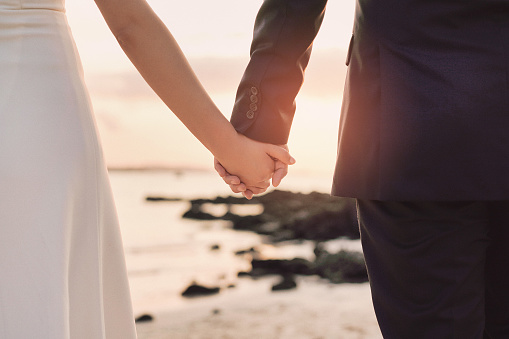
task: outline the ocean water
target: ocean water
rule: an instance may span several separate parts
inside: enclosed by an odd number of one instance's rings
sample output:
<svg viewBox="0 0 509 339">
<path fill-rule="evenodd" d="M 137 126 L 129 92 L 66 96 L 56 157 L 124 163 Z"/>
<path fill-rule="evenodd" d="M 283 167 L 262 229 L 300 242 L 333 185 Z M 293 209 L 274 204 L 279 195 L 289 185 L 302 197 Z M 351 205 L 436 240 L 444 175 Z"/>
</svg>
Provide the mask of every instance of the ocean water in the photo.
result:
<svg viewBox="0 0 509 339">
<path fill-rule="evenodd" d="M 213 198 L 219 195 L 224 196 L 231 194 L 230 190 L 215 173 L 203 171 L 110 171 L 111 184 L 117 207 L 123 239 L 135 314 L 179 307 L 189 301 L 180 295 L 193 281 L 203 285 L 225 287 L 238 282 L 237 271 L 250 269 L 248 258 L 235 256 L 233 252 L 257 246 L 266 257 L 291 258 L 297 256 L 312 258 L 312 242 L 301 244 L 287 243 L 276 246 L 265 242 L 263 237 L 250 232 L 232 230 L 227 221 L 197 221 L 180 218 L 189 207 L 188 199 L 201 198 Z M 331 178 L 325 175 L 290 175 L 279 188 L 296 192 L 305 192 L 317 191 L 326 193 L 330 191 Z M 240 214 L 257 214 L 262 212 L 261 206 L 239 206 L 234 212 Z M 184 199 L 176 202 L 146 202 L 146 196 L 162 196 Z M 225 211 L 224 206 L 210 206 L 207 211 L 221 216 Z M 338 245 L 359 248 L 358 241 L 351 242 L 343 241 Z M 219 250 L 211 250 L 213 245 L 219 245 Z"/>
</svg>

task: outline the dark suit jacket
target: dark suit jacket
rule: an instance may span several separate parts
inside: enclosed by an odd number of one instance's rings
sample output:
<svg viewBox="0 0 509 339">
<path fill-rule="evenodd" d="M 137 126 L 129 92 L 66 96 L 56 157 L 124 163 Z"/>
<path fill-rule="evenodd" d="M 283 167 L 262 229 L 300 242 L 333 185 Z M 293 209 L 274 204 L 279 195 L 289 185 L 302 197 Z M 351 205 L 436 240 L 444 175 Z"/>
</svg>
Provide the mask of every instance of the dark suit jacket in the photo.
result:
<svg viewBox="0 0 509 339">
<path fill-rule="evenodd" d="M 348 68 L 339 131 L 338 155 L 332 194 L 373 200 L 494 200 L 509 199 L 509 0 L 357 0 L 354 29 L 347 60 Z M 279 144 L 286 144 L 295 108 L 294 100 L 303 80 L 303 74 L 309 58 L 312 42 L 323 18 L 326 0 L 265 0 L 256 19 L 250 62 L 240 84 L 231 121 L 238 130 L 253 139 Z"/>
</svg>

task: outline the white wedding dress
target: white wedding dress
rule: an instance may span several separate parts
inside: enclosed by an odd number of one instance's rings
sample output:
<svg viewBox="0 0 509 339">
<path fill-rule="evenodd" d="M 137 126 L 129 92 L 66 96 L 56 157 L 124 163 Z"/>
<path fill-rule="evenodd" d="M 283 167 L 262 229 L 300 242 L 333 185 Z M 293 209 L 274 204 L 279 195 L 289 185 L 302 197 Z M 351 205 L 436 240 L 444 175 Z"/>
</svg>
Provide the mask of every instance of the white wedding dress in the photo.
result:
<svg viewBox="0 0 509 339">
<path fill-rule="evenodd" d="M 63 0 L 0 0 L 0 286 L 0 339 L 98 339 L 128 339 L 136 337 L 122 246 L 115 209 L 87 92 L 84 86 L 81 66 L 66 19 Z"/>
</svg>

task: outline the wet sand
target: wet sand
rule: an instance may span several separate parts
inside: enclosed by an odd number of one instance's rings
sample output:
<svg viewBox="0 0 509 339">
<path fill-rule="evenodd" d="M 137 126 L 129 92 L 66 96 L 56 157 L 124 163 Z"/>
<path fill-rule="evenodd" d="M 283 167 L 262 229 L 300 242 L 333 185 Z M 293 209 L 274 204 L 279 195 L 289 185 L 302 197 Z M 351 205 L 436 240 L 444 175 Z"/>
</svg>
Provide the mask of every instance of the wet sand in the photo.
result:
<svg viewBox="0 0 509 339">
<path fill-rule="evenodd" d="M 241 278 L 236 287 L 221 291 L 218 295 L 194 298 L 179 306 L 153 313 L 154 321 L 137 324 L 139 339 L 165 339 L 169 338 L 182 339 L 253 339 L 382 339 L 373 311 L 368 283 L 356 284 L 332 284 L 314 277 L 299 277 L 297 289 L 285 291 L 271 292 L 270 288 L 279 278 L 275 276 L 256 280 Z"/>
</svg>

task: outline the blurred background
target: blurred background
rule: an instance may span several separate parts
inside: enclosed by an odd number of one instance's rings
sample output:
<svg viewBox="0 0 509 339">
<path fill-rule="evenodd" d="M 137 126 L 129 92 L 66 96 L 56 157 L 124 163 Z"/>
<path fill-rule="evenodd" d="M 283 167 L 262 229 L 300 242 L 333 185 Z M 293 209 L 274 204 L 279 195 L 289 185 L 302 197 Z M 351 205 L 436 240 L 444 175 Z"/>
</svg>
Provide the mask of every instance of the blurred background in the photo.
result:
<svg viewBox="0 0 509 339">
<path fill-rule="evenodd" d="M 369 287 L 366 283 L 333 285 L 311 277 L 299 278 L 299 288 L 291 292 L 271 293 L 272 277 L 256 280 L 238 279 L 238 271 L 250 269 L 250 261 L 233 253 L 254 247 L 265 258 L 312 258 L 316 243 L 303 241 L 273 243 L 257 233 L 234 230 L 228 221 L 183 219 L 182 215 L 190 208 L 190 199 L 205 198 L 210 199 L 231 194 L 213 170 L 211 155 L 185 128 L 149 88 L 124 54 L 106 25 L 93 1 L 67 0 L 68 18 L 82 61 L 116 201 L 124 242 L 135 315 L 150 314 L 155 320 L 138 325 L 140 338 L 379 338 L 369 297 Z M 294 192 L 329 192 L 334 167 L 341 100 L 346 70 L 345 59 L 353 22 L 354 0 L 329 1 L 324 21 L 315 43 L 302 90 L 297 98 L 297 110 L 289 142 L 291 153 L 298 160 L 279 189 Z M 238 84 L 248 60 L 254 20 L 262 0 L 189 0 L 183 1 L 147 0 L 175 37 L 202 83 L 223 113 L 229 118 Z M 192 283 L 220 287 L 221 293 L 209 297 L 185 298 L 180 294 Z M 240 215 L 255 215 L 263 213 L 263 205 L 256 204 L 234 212 Z M 360 250 L 359 240 L 345 241 L 330 246 Z M 208 204 L 205 208 L 214 216 L 224 213 L 225 206 Z M 162 196 L 175 201 L 155 202 L 145 200 L 149 197 Z"/>
<path fill-rule="evenodd" d="M 88 86 L 92 96 L 96 117 L 101 133 L 106 159 L 110 167 L 151 167 L 210 168 L 210 156 L 206 150 L 182 125 L 157 98 L 144 82 L 120 48 L 101 17 L 93 1 L 67 0 L 67 7 L 69 20 L 82 60 Z M 218 106 L 226 116 L 230 116 L 238 83 L 248 62 L 254 20 L 262 0 L 219 0 L 215 1 L 195 0 L 178 1 L 150 0 L 150 4 L 169 28 L 179 43 L 198 76 Z M 310 172 L 331 175 L 334 165 L 342 88 L 346 71 L 345 56 L 352 30 L 354 0 L 344 1 L 330 1 L 322 27 L 315 43 L 304 86 L 297 99 L 297 111 L 289 144 L 299 163 L 292 168 L 292 172 Z"/>
</svg>

